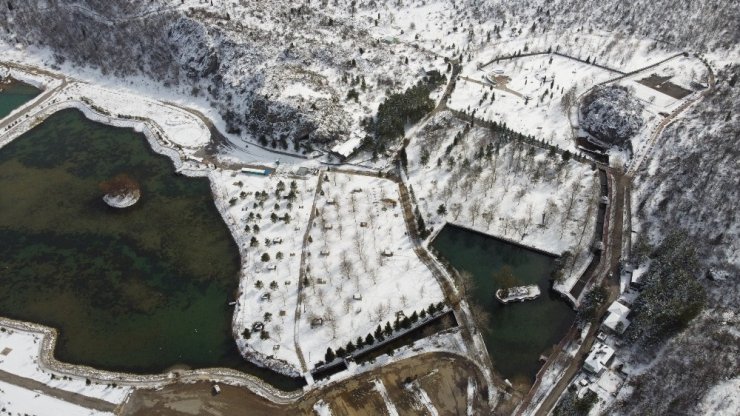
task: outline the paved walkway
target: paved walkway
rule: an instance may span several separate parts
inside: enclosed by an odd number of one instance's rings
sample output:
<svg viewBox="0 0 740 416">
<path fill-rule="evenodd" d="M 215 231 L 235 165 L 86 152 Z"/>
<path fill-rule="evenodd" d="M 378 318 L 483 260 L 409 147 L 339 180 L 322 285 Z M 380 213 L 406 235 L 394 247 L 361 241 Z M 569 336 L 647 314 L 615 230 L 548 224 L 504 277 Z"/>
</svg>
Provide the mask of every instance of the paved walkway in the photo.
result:
<svg viewBox="0 0 740 416">
<path fill-rule="evenodd" d="M 29 390 L 34 391 L 71 403 L 87 408 L 103 412 L 115 412 L 118 406 L 100 399 L 90 397 L 67 391 L 54 388 L 35 380 L 23 377 L 0 370 L 0 379 L 16 386 Z"/>
<path fill-rule="evenodd" d="M 304 282 L 306 276 L 308 249 L 308 242 L 314 221 L 316 210 L 316 202 L 320 194 L 323 178 L 326 171 L 322 169 L 318 174 L 318 179 L 306 229 L 303 239 L 299 271 L 298 286 L 298 293 L 294 318 L 294 338 L 295 350 L 304 373 L 308 370 L 299 341 L 299 324 L 301 317 L 301 310 L 303 298 L 302 294 Z"/>
</svg>

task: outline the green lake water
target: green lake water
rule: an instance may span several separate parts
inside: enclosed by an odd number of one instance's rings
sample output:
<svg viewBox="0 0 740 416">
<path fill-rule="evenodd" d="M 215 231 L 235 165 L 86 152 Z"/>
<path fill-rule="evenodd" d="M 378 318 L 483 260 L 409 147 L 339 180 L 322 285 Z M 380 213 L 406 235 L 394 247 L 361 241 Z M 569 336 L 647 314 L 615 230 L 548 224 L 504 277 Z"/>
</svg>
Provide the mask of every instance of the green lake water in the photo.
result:
<svg viewBox="0 0 740 416">
<path fill-rule="evenodd" d="M 0 119 L 4 118 L 14 110 L 35 97 L 40 94 L 40 90 L 27 84 L 11 80 L 11 83 L 0 83 Z"/>
<path fill-rule="evenodd" d="M 458 227 L 447 225 L 438 235 L 432 244 L 436 251 L 457 270 L 471 272 L 476 285 L 472 301 L 477 303 L 491 314 L 490 327 L 482 331 L 489 354 L 497 371 L 505 378 L 531 383 L 540 367 L 539 356 L 561 340 L 574 320 L 575 314 L 565 301 L 550 291 L 549 275 L 554 265 L 554 258 L 486 235 Z M 494 292 L 500 288 L 492 276 L 505 266 L 509 266 L 520 284 L 538 284 L 543 294 L 536 300 L 504 305 L 494 299 Z"/>
<path fill-rule="evenodd" d="M 239 252 L 214 204 L 207 179 L 177 176 L 170 160 L 153 152 L 142 134 L 89 121 L 78 110 L 65 110 L 56 114 L 0 150 L 0 294 L 0 316 L 41 323 L 61 330 L 55 356 L 61 361 L 104 369 L 140 373 L 158 373 L 177 365 L 194 368 L 229 367 L 254 374 L 285 390 L 298 387 L 294 380 L 248 364 L 238 353 L 231 331 L 233 308 L 228 305 L 238 288 Z M 140 183 L 142 197 L 135 206 L 122 210 L 107 207 L 98 184 L 124 172 Z"/>
</svg>

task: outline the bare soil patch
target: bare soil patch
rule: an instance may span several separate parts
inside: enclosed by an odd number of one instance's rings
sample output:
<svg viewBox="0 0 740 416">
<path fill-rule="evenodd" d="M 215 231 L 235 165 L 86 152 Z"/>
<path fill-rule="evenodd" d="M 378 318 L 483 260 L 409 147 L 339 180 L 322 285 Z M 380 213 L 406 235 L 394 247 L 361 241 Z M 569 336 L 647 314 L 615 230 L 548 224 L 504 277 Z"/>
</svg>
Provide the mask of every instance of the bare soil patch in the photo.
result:
<svg viewBox="0 0 740 416">
<path fill-rule="evenodd" d="M 158 390 L 140 389 L 135 391 L 124 405 L 121 414 L 126 415 L 180 416 L 189 415 L 204 415 L 223 416 L 237 414 L 246 414 L 258 416 L 299 415 L 313 415 L 313 405 L 320 400 L 328 404 L 335 415 L 375 415 L 386 414 L 386 406 L 381 395 L 375 390 L 373 381 L 377 379 L 382 381 L 399 413 L 405 415 L 423 415 L 428 413 L 413 394 L 403 386 L 404 381 L 415 379 L 428 395 L 440 414 L 467 414 L 467 382 L 472 377 L 479 389 L 475 395 L 473 406 L 476 414 L 487 414 L 486 405 L 480 386 L 484 386 L 484 380 L 477 367 L 464 358 L 444 353 L 430 353 L 400 361 L 311 393 L 292 405 L 277 405 L 245 388 L 219 384 L 222 393 L 214 395 L 212 391 L 213 383 L 207 381 L 190 384 L 176 383 Z"/>
</svg>

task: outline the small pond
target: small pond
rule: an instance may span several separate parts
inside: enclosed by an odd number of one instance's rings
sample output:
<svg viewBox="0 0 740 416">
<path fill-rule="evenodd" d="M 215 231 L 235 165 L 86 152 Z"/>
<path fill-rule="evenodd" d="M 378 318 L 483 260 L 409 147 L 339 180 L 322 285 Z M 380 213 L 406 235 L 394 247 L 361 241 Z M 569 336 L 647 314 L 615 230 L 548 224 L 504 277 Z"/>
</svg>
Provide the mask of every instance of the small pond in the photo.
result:
<svg viewBox="0 0 740 416">
<path fill-rule="evenodd" d="M 574 320 L 575 313 L 564 300 L 550 290 L 549 274 L 554 266 L 555 258 L 517 245 L 457 226 L 446 225 L 432 243 L 432 247 L 457 270 L 470 272 L 476 285 L 472 301 L 477 303 L 491 314 L 490 327 L 483 330 L 483 337 L 494 366 L 503 377 L 515 382 L 532 383 L 541 363 L 538 357 L 560 341 Z M 536 300 L 504 305 L 495 300 L 494 293 L 500 286 L 498 277 L 506 266 L 520 284 L 538 284 L 543 294 Z"/>
<path fill-rule="evenodd" d="M 16 81 L 11 78 L 0 79 L 0 119 L 4 118 L 14 110 L 39 95 L 41 91 L 33 86 L 20 82 Z"/>
<path fill-rule="evenodd" d="M 65 110 L 56 114 L 0 150 L 0 294 L 0 316 L 44 324 L 61 330 L 55 356 L 61 361 L 109 370 L 156 374 L 174 366 L 186 368 L 228 367 L 254 374 L 283 389 L 295 389 L 303 383 L 248 364 L 238 353 L 231 331 L 233 307 L 227 305 L 237 291 L 240 260 L 238 249 L 214 204 L 207 179 L 176 176 L 171 160 L 152 151 L 144 136 L 131 130 L 106 126 L 89 120 L 78 110 Z M 102 199 L 101 183 L 123 172 L 139 183 L 142 197 L 133 207 L 121 210 L 109 207 Z"/>
</svg>

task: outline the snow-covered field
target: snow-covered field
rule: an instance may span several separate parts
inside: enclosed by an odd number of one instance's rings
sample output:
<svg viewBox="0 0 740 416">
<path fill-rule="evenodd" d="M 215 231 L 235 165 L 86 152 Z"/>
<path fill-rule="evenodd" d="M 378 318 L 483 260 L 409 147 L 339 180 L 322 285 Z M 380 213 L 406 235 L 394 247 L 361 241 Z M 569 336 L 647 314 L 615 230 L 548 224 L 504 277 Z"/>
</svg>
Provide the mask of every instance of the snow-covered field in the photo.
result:
<svg viewBox="0 0 740 416">
<path fill-rule="evenodd" d="M 220 205 L 227 209 L 226 222 L 235 233 L 243 256 L 238 300 L 235 308 L 234 329 L 240 348 L 244 351 L 256 351 L 264 357 L 271 357 L 285 362 L 292 368 L 286 372 L 295 373 L 300 370 L 300 363 L 296 354 L 294 334 L 294 321 L 298 291 L 298 283 L 303 238 L 308 222 L 318 176 L 312 175 L 302 178 L 278 174 L 268 177 L 228 171 L 221 171 L 212 176 Z M 263 323 L 267 338 L 262 340 L 260 331 L 251 332 L 255 322 Z M 245 328 L 249 333 L 249 339 L 244 338 Z M 277 189 L 283 189 L 278 197 L 276 193 Z"/>
<path fill-rule="evenodd" d="M 10 328 L 0 327 L 0 370 L 43 383 L 50 387 L 100 399 L 111 403 L 118 404 L 123 402 L 131 391 L 131 387 L 93 383 L 87 385 L 85 377 L 73 377 L 51 373 L 39 366 L 38 358 L 40 353 L 42 336 L 36 333 L 20 331 Z"/>
<path fill-rule="evenodd" d="M 476 110 L 476 117 L 505 124 L 516 131 L 542 139 L 561 148 L 575 150 L 575 146 L 572 140 L 571 126 L 567 113 L 567 99 L 563 97 L 569 94 L 574 98 L 594 85 L 614 77 L 618 74 L 582 62 L 552 54 L 546 54 L 517 58 L 494 63 L 481 69 L 476 68 L 477 63 L 469 63 L 464 67 L 461 76 L 482 82 L 487 85 L 460 79 L 448 105 L 453 109 L 468 112 Z M 490 86 L 486 78 L 498 77 L 499 81 L 496 87 Z M 495 87 L 507 88 L 503 90 Z"/>
<path fill-rule="evenodd" d="M 445 222 L 453 222 L 488 234 L 513 240 L 550 253 L 561 254 L 567 250 L 576 255 L 576 263 L 566 270 L 577 272 L 588 258 L 594 232 L 599 194 L 598 174 L 590 165 L 571 160 L 565 161 L 558 155 L 550 155 L 547 151 L 515 141 L 508 143 L 483 127 L 466 128 L 467 124 L 446 113 L 440 113 L 425 129 L 421 129 L 408 146 L 409 182 L 414 191 L 420 211 L 429 227 L 439 229 Z"/>
<path fill-rule="evenodd" d="M 96 411 L 83 407 L 31 390 L 26 389 L 15 385 L 0 381 L 0 406 L 2 409 L 2 413 L 8 412 L 8 415 L 21 415 L 54 416 L 60 415 L 69 416 L 112 416 L 114 413 Z"/>
<path fill-rule="evenodd" d="M 310 175 L 303 179 L 278 175 L 265 177 L 222 171 L 215 176 L 216 194 L 223 204 L 228 204 L 226 221 L 236 233 L 243 253 L 242 276 L 234 321 L 239 346 L 247 355 L 256 352 L 255 360 L 270 363 L 281 371 L 292 374 L 302 373 L 296 342 L 300 347 L 308 370 L 323 360 L 327 347 L 338 348 L 370 333 L 380 324 L 395 320 L 397 312 L 403 311 L 406 316 L 443 300 L 441 289 L 429 270 L 417 257 L 407 233 L 399 198 L 398 184 L 390 180 L 360 175 L 321 171 L 321 183 L 305 254 L 307 259 L 299 322 L 294 323 L 304 238 L 319 176 Z M 279 199 L 274 195 L 279 186 L 283 190 Z M 291 202 L 285 198 L 293 191 L 295 197 Z M 289 223 L 285 223 L 285 214 L 290 216 Z"/>
<path fill-rule="evenodd" d="M 378 325 L 395 321 L 398 311 L 408 316 L 444 299 L 441 289 L 431 272 L 419 259 L 413 250 L 413 244 L 407 233 L 400 201 L 398 185 L 392 180 L 331 172 L 325 175 L 316 207 L 318 214 L 312 225 L 308 247 L 308 284 L 305 288 L 304 312 L 299 323 L 299 341 L 309 367 L 323 360 L 327 347 L 335 349 L 373 332 Z M 322 325 L 311 327 L 316 318 L 324 319 Z"/>
<path fill-rule="evenodd" d="M 91 84 L 80 82 L 76 82 L 67 86 L 58 97 L 60 100 L 69 99 L 88 99 L 97 107 L 109 113 L 112 117 L 125 118 L 147 118 L 153 120 L 162 131 L 175 145 L 188 148 L 200 148 L 209 143 L 210 133 L 206 125 L 197 117 L 181 109 L 123 91 L 104 88 Z"/>
</svg>

